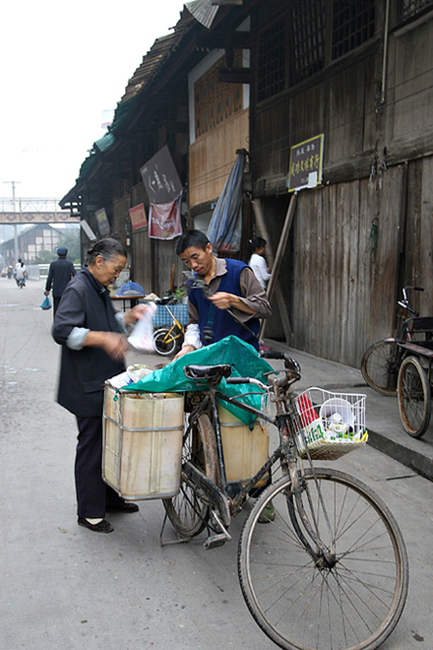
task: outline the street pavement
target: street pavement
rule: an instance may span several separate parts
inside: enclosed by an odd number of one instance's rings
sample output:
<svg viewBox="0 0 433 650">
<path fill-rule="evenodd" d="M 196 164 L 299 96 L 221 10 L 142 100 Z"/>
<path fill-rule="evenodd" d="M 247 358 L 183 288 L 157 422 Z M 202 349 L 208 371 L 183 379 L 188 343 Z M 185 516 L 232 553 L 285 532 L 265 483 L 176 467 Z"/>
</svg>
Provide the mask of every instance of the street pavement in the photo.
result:
<svg viewBox="0 0 433 650">
<path fill-rule="evenodd" d="M 75 418 L 54 402 L 60 350 L 51 337 L 52 311 L 41 311 L 44 283 L 30 280 L 22 291 L 16 287 L 15 281 L 0 277 L 0 351 L 1 385 L 0 408 L 0 487 L 1 515 L 0 538 L 1 576 L 0 599 L 0 649 L 48 650 L 85 648 L 89 650 L 188 649 L 220 650 L 224 648 L 271 650 L 277 647 L 262 633 L 245 607 L 237 577 L 237 542 L 248 507 L 229 526 L 233 540 L 221 548 L 205 551 L 201 539 L 188 544 L 160 545 L 160 533 L 165 513 L 159 500 L 140 502 L 140 512 L 132 515 L 112 514 L 109 518 L 116 531 L 109 535 L 98 535 L 77 526 L 73 469 L 76 439 Z M 413 440 L 402 431 L 396 399 L 383 397 L 365 386 L 360 371 L 290 349 L 304 371 L 299 387 L 318 386 L 339 392 L 359 392 L 367 394 L 367 423 L 371 444 L 334 462 L 334 466 L 360 478 L 379 494 L 395 516 L 403 532 L 409 554 L 410 582 L 408 601 L 397 629 L 382 647 L 386 650 L 408 650 L 432 647 L 433 619 L 431 612 L 433 573 L 433 485 L 431 472 L 433 443 L 432 423 L 422 440 Z M 157 355 L 128 355 L 128 363 L 143 362 L 152 368 L 166 359 Z M 176 540 L 169 524 L 164 531 L 164 542 Z M 290 350 L 280 343 L 266 341 L 279 350 Z"/>
</svg>

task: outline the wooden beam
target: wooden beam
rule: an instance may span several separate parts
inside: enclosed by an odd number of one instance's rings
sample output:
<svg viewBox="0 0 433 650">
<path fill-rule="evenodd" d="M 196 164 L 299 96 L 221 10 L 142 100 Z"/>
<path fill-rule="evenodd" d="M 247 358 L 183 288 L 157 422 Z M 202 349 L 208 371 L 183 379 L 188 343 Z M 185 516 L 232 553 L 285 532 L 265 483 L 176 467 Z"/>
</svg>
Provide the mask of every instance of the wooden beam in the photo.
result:
<svg viewBox="0 0 433 650">
<path fill-rule="evenodd" d="M 267 253 L 268 261 L 272 269 L 272 276 L 277 273 L 277 269 L 274 265 L 274 255 L 267 227 L 263 215 L 261 203 L 261 200 L 258 198 L 253 200 L 252 204 L 258 231 L 261 237 L 267 241 Z M 275 295 L 281 318 L 285 338 L 287 345 L 291 345 L 293 335 L 289 316 L 281 287 L 276 274 L 275 276 Z M 265 319 L 264 321 L 263 319 L 261 329 L 261 336 L 263 336 Z"/>
<path fill-rule="evenodd" d="M 234 31 L 236 32 L 214 32 L 210 34 L 201 35 L 197 37 L 197 49 L 204 50 L 225 49 L 229 41 L 230 47 L 237 49 L 251 49 L 251 32 Z"/>
<path fill-rule="evenodd" d="M 234 83 L 251 84 L 251 72 L 250 68 L 236 68 L 238 67 L 231 68 L 223 67 L 218 69 L 219 77 L 219 82 L 224 83 Z"/>
</svg>

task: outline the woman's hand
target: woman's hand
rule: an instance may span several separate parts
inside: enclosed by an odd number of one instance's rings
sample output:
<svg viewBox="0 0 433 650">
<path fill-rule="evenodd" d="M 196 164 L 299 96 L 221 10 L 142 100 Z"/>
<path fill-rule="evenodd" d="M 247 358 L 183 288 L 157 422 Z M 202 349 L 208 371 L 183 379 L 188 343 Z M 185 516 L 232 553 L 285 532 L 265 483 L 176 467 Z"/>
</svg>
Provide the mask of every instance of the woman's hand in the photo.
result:
<svg viewBox="0 0 433 650">
<path fill-rule="evenodd" d="M 123 359 L 128 349 L 128 344 L 126 338 L 119 333 L 113 332 L 89 331 L 83 343 L 85 346 L 94 347 L 98 347 L 102 349 L 114 360 L 119 361 Z"/>
<path fill-rule="evenodd" d="M 129 311 L 130 312 L 125 313 L 124 319 L 126 326 L 142 318 L 145 312 L 149 309 L 149 305 L 138 304 Z"/>
</svg>

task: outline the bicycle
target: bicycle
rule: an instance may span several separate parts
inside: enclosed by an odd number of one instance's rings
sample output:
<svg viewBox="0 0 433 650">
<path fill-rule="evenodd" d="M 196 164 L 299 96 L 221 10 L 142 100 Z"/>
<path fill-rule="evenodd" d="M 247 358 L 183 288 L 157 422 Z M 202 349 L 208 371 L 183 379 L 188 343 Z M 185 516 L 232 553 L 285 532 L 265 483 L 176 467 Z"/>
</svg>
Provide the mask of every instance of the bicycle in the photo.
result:
<svg viewBox="0 0 433 650">
<path fill-rule="evenodd" d="M 159 300 L 159 304 L 164 304 L 172 319 L 172 326 L 164 326 L 155 330 L 153 337 L 156 351 L 160 354 L 165 356 L 176 353 L 182 345 L 184 338 L 185 330 L 164 300 Z"/>
<path fill-rule="evenodd" d="M 189 365 L 184 367 L 184 376 L 194 380 L 202 392 L 188 393 L 184 434 L 180 493 L 175 497 L 163 501 L 167 517 L 177 532 L 180 541 L 189 541 L 207 528 L 206 550 L 220 546 L 231 539 L 228 530 L 231 518 L 239 513 L 251 490 L 268 476 L 271 470 L 279 467 L 283 476 L 263 490 L 245 520 L 238 545 L 238 573 L 242 592 L 249 611 L 265 634 L 280 647 L 288 650 L 331 649 L 374 650 L 392 633 L 403 611 L 408 591 L 408 559 L 404 541 L 396 521 L 380 498 L 361 481 L 338 470 L 314 468 L 313 457 L 322 457 L 320 452 L 306 443 L 316 425 L 318 404 L 314 400 L 314 388 L 296 396 L 290 388 L 301 377 L 299 364 L 284 353 L 266 351 L 262 357 L 284 360 L 284 369 L 268 372 L 268 386 L 254 378 L 230 377 L 230 365 L 201 366 Z M 217 400 L 234 404 L 278 428 L 279 445 L 253 477 L 245 482 L 227 480 Z M 245 394 L 230 398 L 216 389 L 223 376 L 228 383 L 249 384 L 275 404 L 275 417 L 238 400 Z M 355 415 L 349 424 L 363 432 L 365 396 L 344 395 Z M 349 426 L 340 423 L 342 435 L 350 436 Z M 322 417 L 332 417 L 328 410 Z"/>
<path fill-rule="evenodd" d="M 396 328 L 394 337 L 375 342 L 365 351 L 361 361 L 361 371 L 364 379 L 369 386 L 381 394 L 388 396 L 393 396 L 397 395 L 397 382 L 399 369 L 402 361 L 402 350 L 397 343 L 408 338 L 408 330 L 405 324 L 409 314 L 416 316 L 420 314 L 410 306 L 407 294 L 407 290 L 424 291 L 422 287 L 407 286 L 402 289 L 403 299 L 397 302 L 397 313 Z"/>
</svg>

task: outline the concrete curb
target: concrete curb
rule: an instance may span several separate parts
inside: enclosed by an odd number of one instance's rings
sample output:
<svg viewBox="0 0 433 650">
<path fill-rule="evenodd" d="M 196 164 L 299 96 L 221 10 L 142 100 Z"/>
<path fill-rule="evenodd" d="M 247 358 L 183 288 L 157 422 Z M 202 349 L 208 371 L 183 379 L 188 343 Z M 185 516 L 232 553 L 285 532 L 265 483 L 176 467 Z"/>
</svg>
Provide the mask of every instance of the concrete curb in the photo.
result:
<svg viewBox="0 0 433 650">
<path fill-rule="evenodd" d="M 399 443 L 392 440 L 378 432 L 370 428 L 368 444 L 392 458 L 426 478 L 433 481 L 433 458 L 411 449 Z"/>
</svg>

